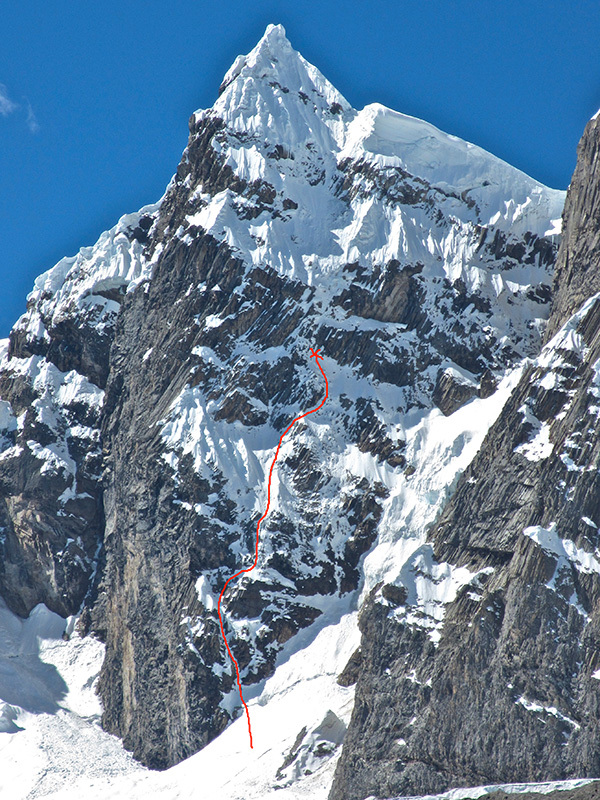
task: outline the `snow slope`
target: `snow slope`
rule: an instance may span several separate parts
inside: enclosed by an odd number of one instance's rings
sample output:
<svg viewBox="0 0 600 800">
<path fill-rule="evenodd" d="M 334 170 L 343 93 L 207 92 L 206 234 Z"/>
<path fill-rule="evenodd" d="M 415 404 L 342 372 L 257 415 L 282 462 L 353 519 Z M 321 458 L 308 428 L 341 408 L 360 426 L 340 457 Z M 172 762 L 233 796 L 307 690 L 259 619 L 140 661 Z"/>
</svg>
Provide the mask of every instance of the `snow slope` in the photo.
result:
<svg viewBox="0 0 600 800">
<path fill-rule="evenodd" d="M 72 630 L 75 619 L 66 620 L 38 605 L 26 620 L 17 617 L 0 602 L 0 795 L 11 799 L 46 797 L 57 789 L 72 786 L 72 781 L 81 777 L 86 782 L 98 777 L 109 779 L 119 774 L 135 774 L 142 769 L 123 749 L 119 740 L 106 734 L 99 726 L 101 707 L 93 688 L 103 659 L 103 646 L 91 637 L 83 639 L 73 633 L 69 641 L 62 638 L 63 632 Z"/>
</svg>

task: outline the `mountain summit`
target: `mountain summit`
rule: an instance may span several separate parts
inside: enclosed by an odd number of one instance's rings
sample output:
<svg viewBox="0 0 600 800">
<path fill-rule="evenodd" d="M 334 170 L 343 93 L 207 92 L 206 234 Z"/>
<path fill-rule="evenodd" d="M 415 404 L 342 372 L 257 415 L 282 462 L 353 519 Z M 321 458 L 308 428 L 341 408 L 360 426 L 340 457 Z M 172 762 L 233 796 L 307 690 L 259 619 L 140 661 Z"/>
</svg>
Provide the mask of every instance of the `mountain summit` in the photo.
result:
<svg viewBox="0 0 600 800">
<path fill-rule="evenodd" d="M 238 796 L 263 798 L 276 790 L 325 799 L 339 759 L 333 797 L 436 790 L 494 775 L 495 761 L 480 774 L 467 763 L 470 738 L 465 730 L 465 767 L 421 764 L 424 724 L 409 721 L 424 710 L 439 719 L 439 741 L 454 733 L 437 695 L 452 677 L 444 672 L 447 642 L 460 627 L 456 653 L 472 640 L 462 606 L 513 585 L 500 568 L 503 508 L 478 509 L 477 480 L 494 475 L 494 460 L 472 461 L 501 439 L 497 426 L 520 426 L 513 450 L 502 444 L 505 461 L 549 447 L 539 412 L 515 408 L 511 393 L 540 357 L 550 307 L 564 193 L 549 189 L 480 148 L 376 103 L 357 112 L 317 70 L 292 49 L 281 26 L 270 26 L 253 51 L 236 59 L 212 108 L 191 114 L 189 143 L 161 201 L 122 218 L 114 228 L 40 277 L 0 356 L 0 592 L 12 614 L 69 617 L 69 641 L 57 643 L 64 661 L 102 642 L 103 662 L 97 686 L 102 702 L 102 724 L 145 766 L 162 770 L 189 759 L 168 776 L 200 775 L 206 796 L 223 797 L 225 781 L 234 781 Z M 234 674 L 220 631 L 216 602 L 227 578 L 253 561 L 256 521 L 266 506 L 267 472 L 283 429 L 322 398 L 322 380 L 309 358 L 312 347 L 321 351 L 330 394 L 322 410 L 296 425 L 281 448 L 255 570 L 230 584 L 221 605 L 227 637 L 240 669 L 255 736 L 251 759 Z M 479 512 L 491 531 L 481 552 L 461 538 Z M 54 715 L 50 724 L 57 741 L 67 741 L 72 719 Z M 573 761 L 551 769 L 548 778 L 574 774 Z M 386 633 L 403 660 L 384 657 Z M 446 520 L 461 520 L 442 547 Z M 552 533 L 547 515 L 528 522 Z M 528 693 L 514 712 L 530 714 Z M 470 498 L 459 511 L 451 497 Z"/>
</svg>

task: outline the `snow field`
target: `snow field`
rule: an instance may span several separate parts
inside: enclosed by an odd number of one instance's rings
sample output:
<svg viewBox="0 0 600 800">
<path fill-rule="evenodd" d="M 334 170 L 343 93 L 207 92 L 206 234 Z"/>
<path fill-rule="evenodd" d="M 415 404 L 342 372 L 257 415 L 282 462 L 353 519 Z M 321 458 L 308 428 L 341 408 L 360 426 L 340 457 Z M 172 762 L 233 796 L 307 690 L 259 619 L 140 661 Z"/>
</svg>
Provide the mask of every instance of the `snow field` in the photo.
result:
<svg viewBox="0 0 600 800">
<path fill-rule="evenodd" d="M 109 777 L 121 773 L 134 773 L 143 769 L 123 749 L 120 741 L 103 731 L 99 724 L 101 706 L 94 690 L 105 648 L 91 636 L 83 639 L 74 633 L 69 641 L 62 638 L 64 631 L 72 627 L 74 620 L 66 621 L 39 604 L 25 621 L 15 617 L 0 600 L 0 796 L 16 800 L 45 797 L 57 789 L 71 787 L 73 782 L 80 778 L 85 782 L 99 776 Z"/>
</svg>

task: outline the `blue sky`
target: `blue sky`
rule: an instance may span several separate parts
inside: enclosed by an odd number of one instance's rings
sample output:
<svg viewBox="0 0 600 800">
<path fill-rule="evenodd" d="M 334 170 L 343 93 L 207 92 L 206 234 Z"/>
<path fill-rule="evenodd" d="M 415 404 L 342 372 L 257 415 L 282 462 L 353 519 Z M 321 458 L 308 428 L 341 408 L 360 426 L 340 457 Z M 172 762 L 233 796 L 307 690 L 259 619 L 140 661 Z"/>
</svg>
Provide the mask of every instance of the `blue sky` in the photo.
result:
<svg viewBox="0 0 600 800">
<path fill-rule="evenodd" d="M 3 5 L 0 17 L 0 337 L 4 336 L 25 307 L 25 297 L 35 277 L 64 256 L 92 243 L 123 214 L 159 198 L 176 167 L 187 138 L 187 119 L 193 110 L 213 105 L 221 78 L 238 53 L 249 52 L 270 22 L 282 22 L 294 47 L 323 72 L 356 108 L 375 101 L 428 120 L 442 129 L 478 144 L 553 187 L 566 188 L 574 166 L 577 142 L 589 117 L 600 107 L 600 3 L 596 0 L 503 0 L 370 0 L 279 2 L 272 0 L 226 0 L 222 3 L 181 0 L 105 0 L 101 3 L 22 1 Z"/>
</svg>

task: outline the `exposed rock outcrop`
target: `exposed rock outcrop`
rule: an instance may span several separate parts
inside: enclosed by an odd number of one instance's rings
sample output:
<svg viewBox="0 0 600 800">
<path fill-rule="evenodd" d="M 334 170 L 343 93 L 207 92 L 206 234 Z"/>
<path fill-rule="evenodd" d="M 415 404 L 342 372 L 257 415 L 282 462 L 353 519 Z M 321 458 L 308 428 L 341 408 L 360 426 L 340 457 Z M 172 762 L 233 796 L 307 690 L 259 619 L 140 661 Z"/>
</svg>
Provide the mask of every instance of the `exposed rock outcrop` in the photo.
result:
<svg viewBox="0 0 600 800">
<path fill-rule="evenodd" d="M 463 374 L 460 373 L 455 369 L 450 368 L 439 372 L 438 376 L 432 397 L 434 403 L 442 412 L 447 417 L 474 397 L 478 395 L 478 387 L 476 383 Z"/>
<path fill-rule="evenodd" d="M 547 342 L 569 318 L 590 297 L 600 291 L 600 277 L 597 270 L 600 259 L 600 228 L 598 221 L 600 214 L 600 118 L 597 114 L 588 123 L 578 146 L 576 167 L 570 184 L 563 222 L 563 242 L 556 266 L 554 277 L 552 312 L 547 329 Z"/>
<path fill-rule="evenodd" d="M 600 518 L 600 440 L 597 434 L 600 388 L 600 304 L 597 281 L 600 270 L 598 203 L 600 176 L 596 166 L 600 129 L 595 119 L 586 128 L 564 212 L 564 237 L 558 259 L 553 310 L 549 328 L 554 335 L 524 374 L 429 536 L 426 570 L 422 555 L 402 572 L 407 586 L 424 574 L 432 590 L 443 574 L 452 578 L 453 590 L 429 605 L 411 591 L 403 608 L 394 606 L 376 592 L 362 611 L 362 657 L 354 711 L 331 794 L 332 800 L 435 793 L 458 786 L 594 777 L 600 775 L 600 689 L 598 656 L 600 628 Z"/>
<path fill-rule="evenodd" d="M 114 325 L 126 290 L 145 275 L 146 257 L 138 232 L 151 226 L 156 207 L 148 207 L 138 214 L 127 215 L 92 248 L 83 248 L 75 258 L 66 258 L 38 279 L 28 299 L 28 310 L 13 328 L 0 362 L 0 593 L 14 611 L 24 616 L 40 601 L 64 616 L 77 613 L 90 590 L 103 533 L 101 419 Z"/>
</svg>

